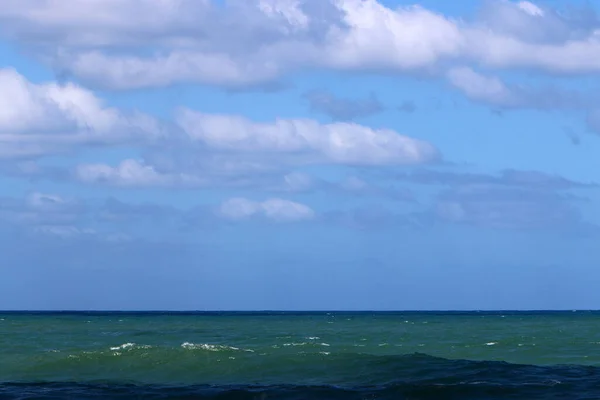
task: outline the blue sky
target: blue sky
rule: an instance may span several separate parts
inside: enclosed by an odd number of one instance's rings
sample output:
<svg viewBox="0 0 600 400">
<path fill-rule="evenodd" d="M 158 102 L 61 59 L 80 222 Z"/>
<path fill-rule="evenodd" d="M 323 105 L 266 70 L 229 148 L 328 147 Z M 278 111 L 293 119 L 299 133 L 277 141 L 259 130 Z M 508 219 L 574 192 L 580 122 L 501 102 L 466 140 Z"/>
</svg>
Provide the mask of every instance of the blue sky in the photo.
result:
<svg viewBox="0 0 600 400">
<path fill-rule="evenodd" d="M 598 156 L 600 152 L 600 21 L 593 1 L 424 1 L 418 4 L 393 0 L 92 0 L 63 1 L 7 0 L 0 11 L 0 235 L 2 246 L 0 309 L 566 309 L 599 308 L 600 222 Z"/>
</svg>

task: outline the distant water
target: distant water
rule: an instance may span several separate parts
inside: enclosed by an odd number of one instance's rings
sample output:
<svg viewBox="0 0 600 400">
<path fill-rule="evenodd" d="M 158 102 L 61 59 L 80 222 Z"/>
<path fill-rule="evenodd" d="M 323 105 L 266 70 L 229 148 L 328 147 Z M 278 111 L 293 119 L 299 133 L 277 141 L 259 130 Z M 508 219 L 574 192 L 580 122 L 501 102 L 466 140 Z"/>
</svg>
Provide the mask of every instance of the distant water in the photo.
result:
<svg viewBox="0 0 600 400">
<path fill-rule="evenodd" d="M 168 398 L 187 399 L 430 399 L 600 399 L 600 312 L 407 313 L 0 313 L 0 399 L 164 399 Z"/>
</svg>

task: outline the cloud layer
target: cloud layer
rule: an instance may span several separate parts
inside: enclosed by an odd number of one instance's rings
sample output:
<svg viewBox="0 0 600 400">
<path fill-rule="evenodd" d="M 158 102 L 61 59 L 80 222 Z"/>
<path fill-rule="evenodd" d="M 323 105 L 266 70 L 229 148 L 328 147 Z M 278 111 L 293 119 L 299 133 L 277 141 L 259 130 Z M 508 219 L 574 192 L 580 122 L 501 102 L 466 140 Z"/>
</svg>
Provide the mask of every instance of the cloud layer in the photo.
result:
<svg viewBox="0 0 600 400">
<path fill-rule="evenodd" d="M 245 2 L 227 1 L 223 4 L 207 0 L 165 0 L 158 3 L 146 0 L 85 1 L 74 4 L 51 0 L 8 0 L 0 12 L 1 32 L 7 37 L 33 49 L 63 73 L 73 74 L 86 83 L 117 89 L 163 86 L 183 82 L 193 82 L 232 87 L 255 85 L 273 81 L 299 69 L 318 68 L 346 71 L 391 71 L 399 73 L 435 72 L 449 63 L 461 64 L 469 63 L 494 69 L 525 68 L 551 73 L 574 74 L 600 71 L 600 61 L 588 55 L 598 53 L 600 46 L 597 21 L 588 10 L 556 11 L 527 1 L 511 2 L 504 0 L 486 2 L 472 21 L 456 20 L 419 6 L 389 8 L 375 0 L 253 0 Z"/>
</svg>

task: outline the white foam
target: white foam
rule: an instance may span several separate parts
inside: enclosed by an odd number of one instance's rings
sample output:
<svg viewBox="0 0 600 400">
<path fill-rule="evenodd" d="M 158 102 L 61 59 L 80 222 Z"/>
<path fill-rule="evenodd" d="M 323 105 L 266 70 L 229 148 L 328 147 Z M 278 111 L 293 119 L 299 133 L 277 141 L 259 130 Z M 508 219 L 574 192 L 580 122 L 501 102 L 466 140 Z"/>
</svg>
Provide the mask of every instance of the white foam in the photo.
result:
<svg viewBox="0 0 600 400">
<path fill-rule="evenodd" d="M 204 350 L 213 352 L 228 351 L 237 351 L 254 352 L 254 350 L 248 349 L 241 349 L 237 347 L 224 345 L 202 344 L 197 344 L 188 342 L 184 342 L 181 346 L 182 348 L 190 350 Z"/>
<path fill-rule="evenodd" d="M 329 347 L 331 345 L 327 343 L 320 343 L 321 346 L 324 346 Z"/>
<path fill-rule="evenodd" d="M 119 346 L 109 348 L 111 349 L 109 350 L 113 350 L 113 351 L 126 349 L 135 346 L 135 343 L 126 343 Z"/>
<path fill-rule="evenodd" d="M 319 354 L 325 355 L 329 355 L 331 353 L 329 352 L 319 352 Z"/>
<path fill-rule="evenodd" d="M 312 337 L 308 337 L 305 339 L 312 340 L 318 340 L 321 338 L 317 336 L 310 336 Z"/>
<path fill-rule="evenodd" d="M 119 346 L 113 347 L 110 348 L 110 350 L 114 351 L 130 349 L 132 350 L 135 349 L 147 349 L 153 347 L 149 345 L 138 345 L 134 343 L 126 343 Z"/>
<path fill-rule="evenodd" d="M 291 343 L 286 343 L 283 345 L 287 347 L 292 346 L 303 346 L 307 344 L 306 342 L 302 342 L 298 343 L 297 342 L 293 342 Z"/>
<path fill-rule="evenodd" d="M 492 346 L 497 344 L 497 342 L 490 342 L 486 343 L 486 346 Z"/>
</svg>

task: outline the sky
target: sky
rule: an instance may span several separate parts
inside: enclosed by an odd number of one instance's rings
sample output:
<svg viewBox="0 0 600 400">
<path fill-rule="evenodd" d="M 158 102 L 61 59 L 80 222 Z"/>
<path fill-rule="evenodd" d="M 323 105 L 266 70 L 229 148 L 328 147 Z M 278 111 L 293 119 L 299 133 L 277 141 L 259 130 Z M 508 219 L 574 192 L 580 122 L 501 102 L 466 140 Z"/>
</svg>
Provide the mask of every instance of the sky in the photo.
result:
<svg viewBox="0 0 600 400">
<path fill-rule="evenodd" d="M 3 0 L 0 19 L 0 309 L 123 310 L 367 310 L 600 309 L 600 169 L 600 22 L 598 2 L 576 0 L 490 1 L 315 0 Z"/>
</svg>

